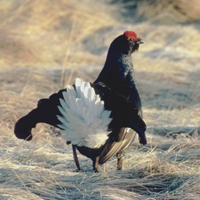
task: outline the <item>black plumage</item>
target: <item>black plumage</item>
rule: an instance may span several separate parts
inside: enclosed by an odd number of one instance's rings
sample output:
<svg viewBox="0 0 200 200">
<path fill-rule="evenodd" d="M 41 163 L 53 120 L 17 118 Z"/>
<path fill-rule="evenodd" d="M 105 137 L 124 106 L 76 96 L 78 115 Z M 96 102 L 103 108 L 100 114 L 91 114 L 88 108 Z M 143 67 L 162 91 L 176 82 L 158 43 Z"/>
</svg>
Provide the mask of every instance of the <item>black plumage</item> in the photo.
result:
<svg viewBox="0 0 200 200">
<path fill-rule="evenodd" d="M 127 31 L 115 39 L 110 46 L 104 67 L 96 80 L 91 85 L 94 89 L 96 94 L 99 94 L 104 103 L 105 109 L 111 111 L 111 116 L 113 119 L 109 125 L 108 130 L 111 131 L 105 144 L 98 148 L 91 148 L 84 146 L 77 146 L 73 145 L 74 158 L 78 169 L 80 169 L 80 166 L 76 152 L 76 148 L 82 154 L 93 160 L 93 167 L 95 171 L 98 171 L 98 164 L 103 164 L 110 158 L 116 155 L 118 160 L 117 168 L 122 170 L 122 160 L 125 149 L 130 146 L 135 137 L 135 133 L 138 133 L 139 137 L 139 141 L 142 145 L 147 143 L 145 134 L 146 126 L 143 120 L 141 100 L 133 78 L 133 67 L 131 55 L 134 51 L 138 50 L 139 46 L 143 41 L 137 37 L 135 33 L 131 31 Z M 17 137 L 21 139 L 31 140 L 32 138 L 31 129 L 35 127 L 37 123 L 46 123 L 51 125 L 57 127 L 60 122 L 55 115 L 61 115 L 58 107 L 60 104 L 59 98 L 63 98 L 63 89 L 52 95 L 48 98 L 39 100 L 37 107 L 25 116 L 23 117 L 16 123 L 14 132 Z M 66 142 L 70 145 L 70 140 Z"/>
</svg>

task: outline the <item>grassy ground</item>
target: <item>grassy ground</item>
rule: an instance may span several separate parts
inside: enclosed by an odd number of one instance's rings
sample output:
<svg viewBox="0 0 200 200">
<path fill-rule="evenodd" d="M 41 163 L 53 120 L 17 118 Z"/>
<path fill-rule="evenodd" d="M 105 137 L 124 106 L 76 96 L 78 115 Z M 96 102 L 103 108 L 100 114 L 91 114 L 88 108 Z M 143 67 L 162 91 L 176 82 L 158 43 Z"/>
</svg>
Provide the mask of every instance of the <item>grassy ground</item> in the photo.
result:
<svg viewBox="0 0 200 200">
<path fill-rule="evenodd" d="M 153 15 L 151 19 L 135 23 L 125 16 L 119 19 L 118 8 L 122 8 L 122 4 L 113 4 L 108 6 L 103 3 L 95 3 L 91 0 L 86 0 L 81 3 L 77 1 L 52 1 L 48 0 L 38 1 L 2 1 L 0 8 L 1 13 L 0 40 L 0 176 L 0 199 L 4 200 L 75 199 L 110 199 L 114 200 L 125 199 L 145 199 L 149 200 L 158 199 L 199 199 L 200 193 L 200 98 L 200 28 L 197 23 L 175 24 L 153 23 L 158 21 Z M 47 97 L 61 88 L 68 83 L 73 83 L 75 77 L 79 77 L 92 82 L 97 76 L 103 65 L 108 47 L 113 39 L 126 30 L 134 30 L 146 43 L 132 56 L 135 68 L 135 78 L 142 98 L 145 120 L 148 126 L 147 134 L 148 145 L 141 147 L 136 139 L 125 155 L 123 172 L 116 171 L 116 159 L 113 158 L 101 167 L 101 171 L 98 175 L 92 172 L 91 161 L 79 154 L 83 172 L 76 172 L 71 149 L 60 137 L 55 135 L 49 126 L 41 124 L 33 131 L 34 137 L 31 142 L 19 140 L 13 135 L 13 128 L 16 121 L 35 107 L 39 98 Z"/>
</svg>

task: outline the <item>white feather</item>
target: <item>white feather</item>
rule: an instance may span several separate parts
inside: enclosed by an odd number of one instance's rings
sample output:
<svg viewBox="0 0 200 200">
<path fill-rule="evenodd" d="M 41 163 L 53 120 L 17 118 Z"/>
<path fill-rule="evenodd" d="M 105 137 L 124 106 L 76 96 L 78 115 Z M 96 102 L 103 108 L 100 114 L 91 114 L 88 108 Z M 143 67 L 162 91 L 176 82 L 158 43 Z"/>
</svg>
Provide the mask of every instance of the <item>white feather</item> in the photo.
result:
<svg viewBox="0 0 200 200">
<path fill-rule="evenodd" d="M 63 138 L 75 145 L 80 146 L 84 146 L 92 148 L 97 148 L 104 144 L 108 137 L 109 132 L 107 131 L 109 125 L 112 120 L 110 117 L 111 111 L 105 110 L 103 101 L 101 101 L 100 96 L 95 94 L 94 90 L 91 86 L 89 82 L 85 82 L 78 77 L 75 81 L 75 87 L 71 86 L 67 86 L 66 91 L 63 92 L 63 99 L 59 99 L 61 106 L 58 106 L 59 112 L 60 110 L 61 115 L 57 115 L 58 120 L 61 122 L 58 126 L 63 130 Z"/>
</svg>

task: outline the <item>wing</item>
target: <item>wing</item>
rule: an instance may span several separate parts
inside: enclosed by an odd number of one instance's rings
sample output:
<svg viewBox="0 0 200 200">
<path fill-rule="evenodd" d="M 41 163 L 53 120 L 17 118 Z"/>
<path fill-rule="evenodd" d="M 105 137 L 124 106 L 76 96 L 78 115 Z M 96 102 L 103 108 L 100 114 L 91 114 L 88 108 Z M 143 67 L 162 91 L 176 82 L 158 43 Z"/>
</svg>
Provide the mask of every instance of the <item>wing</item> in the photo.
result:
<svg viewBox="0 0 200 200">
<path fill-rule="evenodd" d="M 134 102 L 130 101 L 129 101 L 123 96 L 119 94 L 114 92 L 104 84 L 102 83 L 97 83 L 99 84 L 95 84 L 94 88 L 95 88 L 97 93 L 99 93 L 102 98 L 105 102 L 105 108 L 111 110 L 112 110 L 111 117 L 113 117 L 113 121 L 110 124 L 110 129 L 113 130 L 117 127 L 120 128 L 124 127 L 128 127 L 132 129 L 138 133 L 139 137 L 139 142 L 142 144 L 146 144 L 147 142 L 145 134 L 146 129 L 146 125 L 142 118 L 140 109 L 136 106 Z M 115 139 L 115 141 L 119 141 L 117 140 L 119 134 L 117 131 L 113 136 Z"/>
<path fill-rule="evenodd" d="M 100 155 L 99 160 L 99 164 L 103 164 L 113 156 L 115 156 L 118 152 L 123 151 L 130 146 L 134 139 L 136 134 L 132 129 L 128 128 L 122 128 L 120 131 L 121 138 L 119 142 L 113 142 L 111 138 L 110 137 L 106 144 L 101 154 Z"/>
<path fill-rule="evenodd" d="M 112 120 L 113 119 L 109 117 L 112 111 L 105 110 L 104 105 L 104 101 L 101 100 L 99 95 L 95 94 L 95 90 L 91 86 L 89 82 L 85 82 L 78 78 L 77 78 L 74 86 L 67 86 L 66 91 L 63 92 L 63 98 L 60 99 L 60 104 L 61 104 L 58 108 L 61 114 L 57 115 L 58 120 L 60 121 L 59 128 L 63 130 L 64 134 L 63 133 L 63 138 L 70 142 L 74 145 L 81 146 L 85 146 L 91 148 L 98 148 L 104 144 L 108 138 L 109 131 L 108 130 L 109 125 Z"/>
<path fill-rule="evenodd" d="M 134 113 L 128 113 L 128 111 L 127 112 L 128 114 L 126 115 L 128 116 L 124 117 L 123 124 L 124 125 L 122 126 L 129 127 L 138 133 L 139 137 L 139 142 L 144 145 L 148 144 L 147 143 L 147 141 L 145 133 L 146 129 L 146 125 L 145 123 L 140 116 L 136 116 L 132 114 Z"/>
</svg>

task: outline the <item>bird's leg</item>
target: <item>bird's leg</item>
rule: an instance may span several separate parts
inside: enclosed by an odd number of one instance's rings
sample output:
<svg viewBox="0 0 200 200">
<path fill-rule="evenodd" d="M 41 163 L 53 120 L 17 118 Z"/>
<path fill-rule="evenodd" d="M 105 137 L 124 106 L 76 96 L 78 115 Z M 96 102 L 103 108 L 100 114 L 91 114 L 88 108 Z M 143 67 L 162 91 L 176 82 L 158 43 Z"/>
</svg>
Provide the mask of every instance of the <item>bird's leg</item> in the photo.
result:
<svg viewBox="0 0 200 200">
<path fill-rule="evenodd" d="M 122 170 L 123 161 L 124 153 L 123 151 L 119 152 L 118 152 L 116 156 L 117 156 L 117 170 Z"/>
<path fill-rule="evenodd" d="M 76 146 L 74 145 L 72 145 L 73 155 L 75 163 L 77 167 L 77 171 L 80 171 L 81 170 L 78 158 L 76 150 Z"/>
<path fill-rule="evenodd" d="M 99 162 L 99 157 L 95 157 L 93 160 L 93 169 L 95 172 L 99 172 L 99 167 L 98 160 Z"/>
</svg>

